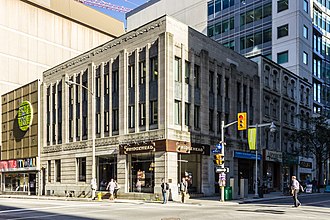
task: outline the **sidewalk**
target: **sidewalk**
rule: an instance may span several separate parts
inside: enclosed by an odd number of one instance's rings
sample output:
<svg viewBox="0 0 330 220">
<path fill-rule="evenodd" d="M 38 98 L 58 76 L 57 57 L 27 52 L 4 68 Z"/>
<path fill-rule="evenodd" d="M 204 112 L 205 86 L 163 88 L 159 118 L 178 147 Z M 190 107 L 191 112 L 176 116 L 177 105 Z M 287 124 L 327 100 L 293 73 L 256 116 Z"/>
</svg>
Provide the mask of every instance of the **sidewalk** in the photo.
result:
<svg viewBox="0 0 330 220">
<path fill-rule="evenodd" d="M 254 194 L 248 194 L 247 198 L 242 199 L 238 199 L 222 202 L 220 202 L 220 196 L 208 197 L 192 198 L 188 200 L 183 204 L 190 205 L 220 205 L 218 204 L 225 205 L 231 205 L 257 202 L 260 201 L 267 201 L 271 200 L 280 199 L 291 198 L 291 196 L 283 195 L 282 192 L 270 192 L 272 193 L 264 194 L 262 198 L 254 198 Z M 50 200 L 65 201 L 74 201 L 97 202 L 110 202 L 107 198 L 100 201 L 96 200 L 92 200 L 91 198 L 82 198 L 68 197 L 46 196 L 39 196 L 17 195 L 0 195 L 0 198 L 5 198 L 28 199 Z M 128 203 L 133 204 L 154 203 L 161 203 L 161 201 L 137 200 L 121 199 L 117 199 L 112 202 L 117 203 Z M 325 192 L 322 189 L 320 193 L 311 193 L 313 194 L 302 193 L 299 195 L 300 197 L 309 196 L 316 196 L 320 194 Z M 176 203 L 181 204 L 179 201 L 170 201 L 169 204 L 172 203 L 172 204 Z"/>
</svg>

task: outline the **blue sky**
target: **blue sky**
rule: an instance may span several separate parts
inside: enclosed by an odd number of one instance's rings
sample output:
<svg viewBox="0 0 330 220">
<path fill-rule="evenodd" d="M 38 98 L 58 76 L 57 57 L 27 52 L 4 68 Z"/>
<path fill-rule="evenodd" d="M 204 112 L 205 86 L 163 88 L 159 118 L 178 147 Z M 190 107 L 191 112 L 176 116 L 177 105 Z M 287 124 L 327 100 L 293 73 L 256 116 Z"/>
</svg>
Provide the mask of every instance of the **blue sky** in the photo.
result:
<svg viewBox="0 0 330 220">
<path fill-rule="evenodd" d="M 146 0 L 102 0 L 104 1 L 114 5 L 122 6 L 128 8 L 133 9 L 146 2 L 148 1 Z M 111 10 L 105 9 L 104 8 L 89 6 L 101 12 L 124 22 L 125 22 L 125 26 L 126 28 L 125 13 L 123 13 Z"/>
</svg>

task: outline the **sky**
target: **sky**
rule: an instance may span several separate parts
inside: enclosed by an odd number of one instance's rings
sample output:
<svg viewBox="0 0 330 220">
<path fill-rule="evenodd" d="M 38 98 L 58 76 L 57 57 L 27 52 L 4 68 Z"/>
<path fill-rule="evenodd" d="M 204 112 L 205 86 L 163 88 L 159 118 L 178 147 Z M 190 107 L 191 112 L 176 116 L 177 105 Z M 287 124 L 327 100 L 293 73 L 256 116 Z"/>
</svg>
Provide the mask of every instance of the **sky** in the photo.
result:
<svg viewBox="0 0 330 220">
<path fill-rule="evenodd" d="M 141 5 L 148 1 L 146 0 L 104 0 L 102 1 L 107 2 L 114 5 L 121 6 L 128 8 L 133 9 Z M 125 23 L 125 27 L 126 29 L 126 24 L 125 13 L 118 12 L 113 10 L 106 9 L 98 7 L 90 6 L 91 7 L 101 12 L 117 19 L 124 22 Z"/>
</svg>

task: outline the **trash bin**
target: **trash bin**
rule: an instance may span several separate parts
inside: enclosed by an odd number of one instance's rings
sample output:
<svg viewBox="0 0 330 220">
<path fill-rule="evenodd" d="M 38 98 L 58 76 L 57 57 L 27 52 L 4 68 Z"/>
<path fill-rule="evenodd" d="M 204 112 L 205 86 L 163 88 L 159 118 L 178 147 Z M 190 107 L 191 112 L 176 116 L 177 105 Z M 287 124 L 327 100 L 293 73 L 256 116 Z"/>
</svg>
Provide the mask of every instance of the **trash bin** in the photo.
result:
<svg viewBox="0 0 330 220">
<path fill-rule="evenodd" d="M 263 194 L 264 194 L 263 191 L 263 187 L 259 186 L 261 187 L 258 187 L 258 194 L 259 198 L 263 198 L 264 197 Z"/>
<path fill-rule="evenodd" d="M 225 186 L 224 193 L 224 197 L 225 201 L 232 200 L 232 187 L 228 186 L 226 188 Z"/>
</svg>

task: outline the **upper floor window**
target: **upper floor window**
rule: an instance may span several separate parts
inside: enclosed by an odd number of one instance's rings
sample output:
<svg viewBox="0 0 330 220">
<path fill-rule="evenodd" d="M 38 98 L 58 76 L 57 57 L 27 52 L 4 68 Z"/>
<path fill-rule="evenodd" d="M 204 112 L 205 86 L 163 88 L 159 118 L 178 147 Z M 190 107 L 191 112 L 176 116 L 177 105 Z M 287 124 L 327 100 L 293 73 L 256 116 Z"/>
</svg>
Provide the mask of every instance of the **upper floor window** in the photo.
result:
<svg viewBox="0 0 330 220">
<path fill-rule="evenodd" d="M 308 65 L 308 53 L 304 51 L 303 54 L 303 63 L 307 65 Z"/>
<path fill-rule="evenodd" d="M 278 64 L 287 63 L 288 61 L 288 51 L 284 51 L 284 52 L 277 53 L 277 62 Z"/>
<path fill-rule="evenodd" d="M 141 85 L 145 84 L 146 76 L 146 65 L 145 61 L 141 61 L 140 63 L 139 61 L 139 84 Z"/>
<path fill-rule="evenodd" d="M 308 13 L 308 0 L 304 0 L 303 3 L 303 10 Z M 328 1 L 328 3 L 329 3 L 329 2 Z"/>
<path fill-rule="evenodd" d="M 158 80 L 158 58 L 157 56 L 155 57 L 150 58 L 150 81 L 154 81 Z"/>
<path fill-rule="evenodd" d="M 303 29 L 303 37 L 306 39 L 308 39 L 308 29 L 304 24 Z"/>
<path fill-rule="evenodd" d="M 180 125 L 181 123 L 181 101 L 175 100 L 175 113 L 174 111 L 175 115 L 174 116 L 175 124 Z"/>
<path fill-rule="evenodd" d="M 277 2 L 277 6 L 278 10 L 276 11 L 280 12 L 288 9 L 289 8 L 288 4 L 288 0 L 278 0 Z"/>
<path fill-rule="evenodd" d="M 190 62 L 186 61 L 185 62 L 185 83 L 188 84 L 189 84 L 190 72 Z"/>
<path fill-rule="evenodd" d="M 277 27 L 277 38 L 279 38 L 283 37 L 288 36 L 288 24 L 284 24 L 286 25 L 283 25 L 279 27 Z"/>
<path fill-rule="evenodd" d="M 176 82 L 181 82 L 181 59 L 177 57 L 175 57 L 174 64 L 174 77 Z"/>
<path fill-rule="evenodd" d="M 196 65 L 194 67 L 194 84 L 195 88 L 200 88 L 200 83 L 199 85 L 200 77 L 200 66 Z"/>
</svg>

